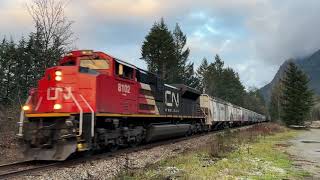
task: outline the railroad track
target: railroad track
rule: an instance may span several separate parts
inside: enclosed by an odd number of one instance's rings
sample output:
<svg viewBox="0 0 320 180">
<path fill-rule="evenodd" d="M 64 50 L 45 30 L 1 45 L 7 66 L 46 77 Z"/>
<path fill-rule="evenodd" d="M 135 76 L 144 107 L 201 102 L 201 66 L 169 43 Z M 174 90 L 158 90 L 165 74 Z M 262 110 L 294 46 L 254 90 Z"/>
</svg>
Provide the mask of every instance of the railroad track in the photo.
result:
<svg viewBox="0 0 320 180">
<path fill-rule="evenodd" d="M 0 179 L 7 179 L 11 177 L 22 175 L 29 174 L 53 168 L 69 167 L 73 165 L 84 163 L 87 161 L 99 160 L 104 159 L 102 160 L 107 160 L 112 158 L 118 155 L 124 155 L 133 152 L 138 152 L 143 150 L 147 150 L 152 148 L 164 145 L 175 143 L 186 140 L 191 139 L 197 138 L 203 136 L 211 134 L 218 134 L 222 133 L 227 129 L 222 129 L 224 130 L 213 131 L 206 133 L 198 134 L 191 136 L 172 139 L 155 142 L 134 147 L 120 149 L 114 152 L 110 152 L 97 154 L 91 156 L 83 157 L 79 157 L 72 159 L 60 162 L 40 161 L 31 161 L 17 162 L 8 164 L 0 165 Z M 232 131 L 236 131 L 236 130 L 249 128 L 254 125 L 245 126 L 229 129 Z"/>
<path fill-rule="evenodd" d="M 22 162 L 17 162 L 8 164 L 0 165 L 0 179 L 4 179 L 15 176 L 30 172 L 34 172 L 38 170 L 42 170 L 47 168 L 56 166 L 57 165 L 61 163 L 59 162 L 48 162 L 30 161 L 26 161 Z"/>
</svg>

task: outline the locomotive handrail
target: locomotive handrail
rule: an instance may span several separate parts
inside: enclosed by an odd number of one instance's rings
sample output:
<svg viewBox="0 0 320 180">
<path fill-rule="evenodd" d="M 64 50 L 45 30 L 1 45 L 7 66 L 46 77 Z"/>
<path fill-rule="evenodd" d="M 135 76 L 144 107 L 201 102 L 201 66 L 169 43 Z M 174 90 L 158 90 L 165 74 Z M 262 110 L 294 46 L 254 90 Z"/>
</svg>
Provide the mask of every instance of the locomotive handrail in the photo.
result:
<svg viewBox="0 0 320 180">
<path fill-rule="evenodd" d="M 80 105 L 76 99 L 75 98 L 72 92 L 70 92 L 71 97 L 72 99 L 75 103 L 80 112 L 80 115 L 79 122 L 80 120 L 79 125 L 79 134 L 76 136 L 80 136 L 82 135 L 83 121 L 83 111 Z"/>
<path fill-rule="evenodd" d="M 25 111 L 22 109 L 20 113 L 20 121 L 18 122 L 19 126 L 19 130 L 17 136 L 18 136 L 22 137 L 23 135 L 23 125 L 24 121 Z M 25 104 L 28 104 L 31 99 L 31 96 L 28 96 L 28 97 Z"/>
<path fill-rule="evenodd" d="M 80 96 L 85 103 L 87 105 L 91 112 L 91 137 L 94 137 L 94 111 L 90 105 L 85 98 L 81 95 Z"/>
<path fill-rule="evenodd" d="M 36 112 L 38 110 L 42 101 L 43 97 L 41 96 L 35 108 Z"/>
</svg>

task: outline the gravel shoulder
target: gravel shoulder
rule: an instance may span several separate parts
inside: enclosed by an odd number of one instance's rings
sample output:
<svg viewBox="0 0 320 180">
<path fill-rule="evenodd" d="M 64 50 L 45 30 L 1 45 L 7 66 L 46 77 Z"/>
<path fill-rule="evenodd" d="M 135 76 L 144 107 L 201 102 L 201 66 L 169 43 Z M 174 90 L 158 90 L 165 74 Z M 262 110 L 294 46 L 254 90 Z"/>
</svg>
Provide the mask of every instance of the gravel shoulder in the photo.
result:
<svg viewBox="0 0 320 180">
<path fill-rule="evenodd" d="M 16 110 L 12 110 L 4 107 L 0 105 L 0 165 L 3 164 L 11 163 L 12 162 L 23 161 L 22 149 L 21 148 L 18 143 L 17 136 L 16 136 L 18 128 L 17 125 L 18 117 L 16 117 L 16 114 L 20 114 Z"/>
<path fill-rule="evenodd" d="M 18 139 L 17 141 L 16 136 L 14 133 L 1 133 L 0 131 L 0 165 L 14 162 L 23 161 L 24 159 L 23 160 L 22 150 L 18 143 Z"/>
<path fill-rule="evenodd" d="M 291 145 L 288 149 L 287 151 L 290 155 L 295 165 L 298 168 L 302 169 L 312 174 L 314 179 L 320 179 L 320 129 L 311 129 L 307 131 L 302 131 L 297 137 L 289 141 L 290 145 Z"/>
</svg>

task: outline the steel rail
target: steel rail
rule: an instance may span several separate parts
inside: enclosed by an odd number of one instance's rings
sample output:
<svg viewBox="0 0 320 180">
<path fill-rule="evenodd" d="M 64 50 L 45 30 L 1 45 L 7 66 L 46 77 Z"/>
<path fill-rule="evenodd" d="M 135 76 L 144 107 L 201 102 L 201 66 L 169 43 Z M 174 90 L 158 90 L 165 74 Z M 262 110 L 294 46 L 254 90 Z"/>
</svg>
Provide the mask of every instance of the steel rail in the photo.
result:
<svg viewBox="0 0 320 180">
<path fill-rule="evenodd" d="M 17 162 L 1 165 L 0 166 L 0 179 L 5 179 L 10 177 L 15 176 L 26 173 L 31 172 L 33 172 L 37 170 L 42 170 L 46 168 L 52 167 L 57 165 L 61 162 L 51 162 L 47 164 L 43 164 L 43 162 L 35 161 L 25 161 L 21 162 Z"/>
</svg>

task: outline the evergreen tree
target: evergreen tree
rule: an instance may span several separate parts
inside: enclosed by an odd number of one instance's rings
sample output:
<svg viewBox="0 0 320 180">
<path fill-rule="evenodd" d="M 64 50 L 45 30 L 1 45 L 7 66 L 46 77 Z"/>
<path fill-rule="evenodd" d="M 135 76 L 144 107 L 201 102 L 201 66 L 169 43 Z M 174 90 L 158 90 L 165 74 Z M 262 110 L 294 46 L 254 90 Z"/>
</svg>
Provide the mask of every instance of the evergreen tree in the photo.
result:
<svg viewBox="0 0 320 180">
<path fill-rule="evenodd" d="M 0 45 L 0 70 L 1 68 L 0 75 L 0 104 L 5 104 L 6 100 L 5 97 L 6 88 L 5 87 L 6 77 L 7 61 L 5 55 L 6 57 L 7 45 L 7 41 L 4 37 Z"/>
<path fill-rule="evenodd" d="M 191 64 L 187 64 L 188 58 L 190 52 L 189 48 L 185 48 L 186 42 L 187 40 L 186 35 L 184 35 L 178 23 L 177 23 L 174 30 L 172 34 L 173 36 L 175 47 L 175 54 L 177 61 L 178 65 L 177 63 L 176 71 L 178 75 L 175 75 L 173 81 L 175 81 L 177 83 L 182 83 L 188 81 L 189 77 L 186 76 L 186 72 L 190 69 L 188 69 L 190 65 Z"/>
<path fill-rule="evenodd" d="M 172 84 L 185 84 L 194 88 L 198 86 L 199 82 L 194 72 L 193 63 L 187 61 L 190 53 L 190 49 L 186 47 L 187 38 L 180 28 L 179 24 L 176 24 L 174 31 L 171 33 L 168 29 L 163 19 L 158 23 L 156 22 L 151 29 L 149 33 L 145 38 L 145 40 L 142 46 L 142 59 L 146 62 L 148 66 L 148 70 L 157 74 L 167 83 Z"/>
<path fill-rule="evenodd" d="M 197 89 L 197 87 L 199 87 L 200 82 L 194 71 L 194 67 L 193 63 L 189 63 L 185 68 L 185 72 L 184 76 L 188 78 L 185 78 L 184 83 L 185 84 L 193 88 Z"/>
<path fill-rule="evenodd" d="M 21 104 L 22 104 L 21 100 L 25 99 L 28 94 L 27 88 L 29 88 L 29 81 L 28 79 L 29 69 L 32 69 L 31 68 L 28 63 L 27 55 L 26 50 L 26 42 L 24 37 L 22 37 L 17 46 L 16 52 L 18 57 L 19 57 L 19 63 L 17 64 L 16 73 L 15 71 L 16 81 L 17 90 L 16 94 L 18 94 L 18 99 L 15 101 L 17 101 Z"/>
<path fill-rule="evenodd" d="M 261 114 L 265 114 L 267 113 L 267 109 L 265 105 L 265 101 L 264 101 L 263 97 L 258 89 L 254 87 L 250 87 L 247 93 L 246 91 L 243 96 L 243 100 L 244 102 L 243 107 L 244 107 L 251 110 Z"/>
<path fill-rule="evenodd" d="M 205 93 L 206 88 L 206 84 L 205 80 L 208 67 L 208 62 L 206 58 L 203 58 L 202 62 L 201 63 L 196 72 L 196 76 L 199 82 L 197 89 L 200 90 L 200 91 Z"/>
<path fill-rule="evenodd" d="M 215 61 L 214 63 L 210 63 L 207 68 L 207 72 L 206 70 L 204 79 L 205 87 L 205 92 L 210 95 L 215 97 L 219 97 L 219 83 L 221 80 L 221 73 L 219 74 L 216 66 Z"/>
<path fill-rule="evenodd" d="M 1 98 L 2 104 L 8 104 L 13 103 L 16 97 L 16 84 L 15 84 L 17 77 L 15 76 L 16 74 L 16 70 L 18 62 L 18 59 L 16 51 L 16 46 L 12 38 L 9 42 L 5 39 L 3 39 L 2 43 L 2 47 L 3 51 L 1 53 L 1 70 L 3 71 L 3 75 L 1 81 Z"/>
<path fill-rule="evenodd" d="M 318 121 L 320 118 L 320 96 L 316 96 L 314 99 L 314 103 L 315 101 L 313 108 L 312 106 L 311 119 L 313 121 Z"/>
<path fill-rule="evenodd" d="M 222 74 L 218 76 L 219 78 L 217 86 L 217 96 L 220 98 L 237 105 L 242 106 L 243 106 L 243 97 L 245 92 L 244 87 L 241 82 L 238 73 L 237 73 L 231 68 L 227 68 L 222 70 Z M 217 69 L 219 75 L 219 70 L 217 67 Z"/>
<path fill-rule="evenodd" d="M 288 68 L 285 72 L 285 76 L 283 80 L 282 79 L 283 88 L 281 100 L 282 114 L 282 120 L 288 125 L 303 125 L 305 121 L 310 114 L 311 109 L 313 104 L 313 95 L 312 91 L 308 89 L 308 84 L 309 80 L 306 74 L 296 66 L 293 62 L 289 62 Z"/>
<path fill-rule="evenodd" d="M 225 94 L 223 85 L 224 86 L 228 85 L 226 84 L 224 84 L 224 78 L 229 78 L 225 76 L 231 75 L 227 73 L 234 73 L 232 72 L 227 72 L 224 74 L 223 75 L 224 69 L 224 62 L 223 62 L 218 54 L 216 54 L 214 63 L 211 63 L 209 66 L 209 72 L 208 76 L 210 76 L 205 80 L 209 81 L 208 84 L 209 85 L 208 92 L 213 96 L 218 97 L 223 99 L 227 98 L 222 94 Z"/>
<path fill-rule="evenodd" d="M 244 103 L 244 98 L 245 92 L 244 87 L 241 82 L 238 74 L 231 68 L 224 68 L 224 63 L 218 54 L 216 54 L 214 62 L 209 64 L 206 58 L 204 58 L 201 64 L 197 70 L 197 77 L 199 80 L 199 84 L 198 88 L 211 96 L 220 98 L 224 100 L 228 101 L 234 104 L 242 106 Z"/>
<path fill-rule="evenodd" d="M 165 24 L 163 18 L 159 23 L 155 22 L 149 33 L 145 38 L 145 40 L 143 43 L 141 51 L 142 51 L 142 55 L 141 59 L 143 59 L 147 64 L 148 70 L 159 75 L 166 83 L 174 83 L 175 79 L 177 75 L 177 71 L 176 70 L 178 65 L 178 61 L 176 57 L 176 52 L 175 48 L 176 46 L 173 37 L 171 33 L 168 29 L 166 24 Z"/>
<path fill-rule="evenodd" d="M 182 31 L 178 23 L 177 23 L 173 32 L 173 36 L 175 45 L 175 49 L 176 59 L 178 60 L 178 64 L 177 68 L 178 76 L 174 76 L 177 78 L 174 81 L 177 83 L 182 83 L 195 88 L 197 85 L 198 87 L 199 82 L 194 72 L 193 65 L 193 63 L 187 61 L 190 53 L 190 51 L 188 47 L 184 47 L 186 46 L 187 38 L 185 34 Z"/>
<path fill-rule="evenodd" d="M 224 74 L 223 73 L 225 69 L 224 68 L 224 63 L 221 59 L 219 55 L 218 54 L 215 56 L 215 60 L 214 62 L 209 64 L 206 71 L 204 79 L 206 85 L 205 90 L 209 95 L 220 98 L 224 99 L 225 98 L 223 90 L 225 84 L 224 83 L 223 78 L 228 78 L 226 77 L 222 77 L 225 75 L 229 75 L 228 72 Z"/>
<path fill-rule="evenodd" d="M 214 65 L 216 70 L 219 75 L 221 75 L 223 71 L 224 62 L 223 62 L 218 54 L 216 54 L 215 59 Z"/>
<path fill-rule="evenodd" d="M 281 111 L 281 82 L 277 82 L 273 87 L 271 93 L 271 98 L 269 106 L 269 112 L 271 119 L 271 121 L 280 121 L 281 119 L 281 115 L 280 117 Z"/>
</svg>

